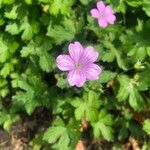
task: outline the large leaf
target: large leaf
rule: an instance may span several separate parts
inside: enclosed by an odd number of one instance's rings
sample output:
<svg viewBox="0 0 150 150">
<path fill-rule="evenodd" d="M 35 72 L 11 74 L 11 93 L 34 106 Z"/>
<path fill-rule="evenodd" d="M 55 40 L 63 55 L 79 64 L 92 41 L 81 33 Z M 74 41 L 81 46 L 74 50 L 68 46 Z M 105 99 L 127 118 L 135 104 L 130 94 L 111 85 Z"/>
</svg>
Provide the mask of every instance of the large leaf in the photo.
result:
<svg viewBox="0 0 150 150">
<path fill-rule="evenodd" d="M 138 88 L 136 84 L 139 84 L 135 82 L 137 81 L 134 81 L 134 79 L 129 79 L 127 76 L 123 75 L 121 76 L 118 77 L 118 78 L 120 85 L 120 86 L 117 96 L 118 101 L 124 101 L 128 99 L 129 101 L 130 106 L 134 108 L 134 110 L 139 110 L 143 107 L 144 103 L 144 101 L 139 92 L 138 93 Z"/>
<path fill-rule="evenodd" d="M 75 112 L 75 116 L 77 120 L 81 120 L 82 118 L 86 117 L 88 121 L 96 121 L 98 117 L 98 109 L 100 105 L 100 103 L 98 99 L 98 94 L 94 93 L 96 92 L 90 91 L 89 90 L 88 96 L 87 94 L 84 98 L 84 100 L 80 99 L 82 100 L 76 99 L 72 102 L 71 103 L 75 108 L 76 106 Z"/>
<path fill-rule="evenodd" d="M 113 141 L 114 138 L 113 133 L 114 132 L 112 127 L 113 123 L 113 119 L 111 115 L 106 112 L 105 110 L 101 110 L 99 114 L 99 119 L 96 123 L 92 123 L 93 131 L 95 138 L 103 137 L 105 139 L 109 141 Z"/>
<path fill-rule="evenodd" d="M 47 35 L 52 38 L 54 39 L 55 43 L 60 44 L 66 41 L 70 41 L 74 38 L 75 32 L 75 26 L 73 21 L 65 19 L 65 20 L 62 24 L 64 25 L 55 25 L 53 28 L 51 24 L 48 26 L 48 30 Z"/>
</svg>

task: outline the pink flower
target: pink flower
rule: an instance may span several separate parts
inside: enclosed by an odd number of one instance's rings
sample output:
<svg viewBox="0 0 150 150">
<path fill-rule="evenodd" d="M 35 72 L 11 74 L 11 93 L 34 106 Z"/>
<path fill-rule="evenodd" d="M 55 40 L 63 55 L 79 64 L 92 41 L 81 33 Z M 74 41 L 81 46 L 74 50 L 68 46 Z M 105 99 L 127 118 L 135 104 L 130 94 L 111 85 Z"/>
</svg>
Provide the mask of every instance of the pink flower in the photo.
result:
<svg viewBox="0 0 150 150">
<path fill-rule="evenodd" d="M 109 24 L 114 24 L 115 19 L 116 21 L 116 16 L 115 16 L 113 11 L 111 7 L 110 6 L 106 6 L 103 2 L 104 1 L 101 1 L 97 3 L 97 8 L 92 9 L 91 12 L 91 16 L 98 19 L 98 23 L 100 27 L 104 28 Z"/>
<path fill-rule="evenodd" d="M 101 68 L 97 65 L 93 63 L 97 60 L 97 59 L 99 55 L 98 52 L 96 52 L 92 46 L 87 46 L 89 47 L 83 48 L 82 45 L 78 42 L 77 41 L 68 45 L 70 46 L 68 47 L 69 51 L 69 55 L 59 55 L 56 60 L 57 67 L 61 70 L 64 71 L 68 71 L 68 73 L 67 78 L 70 85 L 73 86 L 82 87 L 86 81 L 87 80 L 96 80 L 98 79 L 101 72 Z"/>
</svg>

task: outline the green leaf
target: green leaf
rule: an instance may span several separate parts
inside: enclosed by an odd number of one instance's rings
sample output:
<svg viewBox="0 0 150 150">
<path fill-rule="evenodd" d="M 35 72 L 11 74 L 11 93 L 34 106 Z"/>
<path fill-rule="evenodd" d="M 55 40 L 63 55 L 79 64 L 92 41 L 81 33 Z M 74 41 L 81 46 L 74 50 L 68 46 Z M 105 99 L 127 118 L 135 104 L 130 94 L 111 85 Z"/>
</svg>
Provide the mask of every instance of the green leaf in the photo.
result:
<svg viewBox="0 0 150 150">
<path fill-rule="evenodd" d="M 7 25 L 5 30 L 11 34 L 14 35 L 18 34 L 20 31 L 18 25 L 15 23 L 11 23 L 13 24 L 9 24 Z"/>
<path fill-rule="evenodd" d="M 37 0 L 40 2 L 47 3 L 51 2 L 48 0 Z"/>
<path fill-rule="evenodd" d="M 2 0 L 2 4 L 4 4 L 9 5 L 14 3 L 16 1 L 14 0 Z"/>
<path fill-rule="evenodd" d="M 138 47 L 136 46 L 132 49 L 131 50 L 127 55 L 131 57 L 132 61 L 132 62 L 143 61 L 146 57 L 147 56 L 146 49 L 145 47 Z"/>
<path fill-rule="evenodd" d="M 6 63 L 0 71 L 0 75 L 4 77 L 4 78 L 8 77 L 6 76 L 9 75 L 11 71 L 12 71 L 14 67 L 12 62 L 10 63 Z"/>
<path fill-rule="evenodd" d="M 78 0 L 84 5 L 88 5 L 91 1 L 92 0 Z"/>
<path fill-rule="evenodd" d="M 148 67 L 146 67 L 143 71 L 139 72 L 135 75 L 135 78 L 137 78 L 138 84 L 138 90 L 141 91 L 145 91 L 149 89 L 150 85 L 150 83 L 149 76 L 146 75 L 150 74 L 150 68 Z"/>
<path fill-rule="evenodd" d="M 0 62 L 2 63 L 6 61 L 9 57 L 8 47 L 1 39 L 0 42 Z"/>
<path fill-rule="evenodd" d="M 114 11 L 117 12 L 122 12 L 124 15 L 126 13 L 127 7 L 125 1 L 119 0 L 120 1 L 116 0 L 110 0 L 111 4 L 113 4 Z"/>
<path fill-rule="evenodd" d="M 143 0 L 143 9 L 148 16 L 150 17 L 150 1 L 148 0 Z"/>
<path fill-rule="evenodd" d="M 89 91 L 88 95 L 86 96 L 84 97 L 86 98 L 83 97 L 84 100 L 80 99 L 76 99 L 70 103 L 75 107 L 76 107 L 75 112 L 75 117 L 77 120 L 81 120 L 84 117 L 86 117 L 88 121 L 93 121 L 97 120 L 98 116 L 98 109 L 100 105 L 100 103 L 98 99 L 99 98 L 98 94 L 92 91 Z"/>
<path fill-rule="evenodd" d="M 60 127 L 62 126 L 58 127 L 52 127 L 48 128 L 46 132 L 44 134 L 43 139 L 49 143 L 54 143 L 62 136 L 64 136 L 62 135 L 66 132 L 66 128 L 64 127 Z"/>
<path fill-rule="evenodd" d="M 25 18 L 21 25 L 20 30 L 23 30 L 22 39 L 25 40 L 31 40 L 33 36 L 33 30 L 31 24 L 29 23 L 27 18 Z"/>
<path fill-rule="evenodd" d="M 17 79 L 17 88 L 18 86 L 21 90 L 16 92 L 16 94 L 17 95 L 13 96 L 13 105 L 19 107 L 23 108 L 22 107 L 26 110 L 28 114 L 31 114 L 37 106 L 44 105 L 47 107 L 49 106 L 49 94 L 47 90 L 47 86 L 43 83 L 42 83 L 41 79 L 37 77 L 32 75 L 28 76 L 29 75 L 24 75 L 19 79 Z"/>
<path fill-rule="evenodd" d="M 150 119 L 146 119 L 144 122 L 143 129 L 149 136 L 150 134 Z"/>
<path fill-rule="evenodd" d="M 17 122 L 20 118 L 17 114 L 11 113 L 5 111 L 1 111 L 0 116 L 0 124 L 3 124 L 4 129 L 8 131 L 11 127 L 13 123 Z"/>
<path fill-rule="evenodd" d="M 33 42 L 31 42 L 26 46 L 22 47 L 21 52 L 21 56 L 24 57 L 28 57 L 30 55 L 35 54 L 35 50 L 36 52 L 35 47 Z"/>
<path fill-rule="evenodd" d="M 142 97 L 139 93 L 137 89 L 135 88 L 130 88 L 129 102 L 130 106 L 136 110 L 140 110 L 143 106 L 144 105 L 144 101 Z"/>
<path fill-rule="evenodd" d="M 127 4 L 133 7 L 138 7 L 142 5 L 143 4 L 143 0 L 126 0 Z"/>
<path fill-rule="evenodd" d="M 18 14 L 17 15 L 17 11 L 18 5 L 15 6 L 11 8 L 13 9 L 9 11 L 11 12 L 5 12 L 5 16 L 6 18 L 15 20 L 16 19 Z"/>
<path fill-rule="evenodd" d="M 48 30 L 47 35 L 52 38 L 53 38 L 56 44 L 60 44 L 66 41 L 70 41 L 74 38 L 75 32 L 75 26 L 73 22 L 69 20 L 69 23 L 68 20 L 66 20 L 62 23 L 66 25 L 65 26 L 57 25 L 56 24 L 53 28 L 51 24 L 48 26 Z"/>
<path fill-rule="evenodd" d="M 44 71 L 49 72 L 52 70 L 53 66 L 53 65 L 55 61 L 54 57 L 46 53 L 42 55 L 41 54 L 39 61 L 40 66 Z"/>
<path fill-rule="evenodd" d="M 116 73 L 109 71 L 106 70 L 102 71 L 102 72 L 100 76 L 100 80 L 99 78 L 100 83 L 106 83 L 111 80 L 115 78 L 117 74 L 118 73 Z"/>
<path fill-rule="evenodd" d="M 75 117 L 77 120 L 81 120 L 85 115 L 85 112 L 87 108 L 85 107 L 87 107 L 85 103 L 82 103 L 75 111 Z"/>
<path fill-rule="evenodd" d="M 62 77 L 64 76 L 60 74 L 56 74 L 55 77 L 57 80 L 57 86 L 62 89 L 66 88 L 70 88 L 69 84 L 68 83 L 68 82 L 65 77 Z"/>
<path fill-rule="evenodd" d="M 150 57 L 150 47 L 148 47 L 146 48 L 148 56 Z"/>
<path fill-rule="evenodd" d="M 116 51 L 116 59 L 119 67 L 124 70 L 127 70 L 127 67 L 125 62 L 122 57 L 120 52 L 118 51 Z"/>
<path fill-rule="evenodd" d="M 105 62 L 109 62 L 109 63 L 114 61 L 115 57 L 115 54 L 111 52 L 105 52 L 105 53 L 102 58 L 103 61 Z"/>
<path fill-rule="evenodd" d="M 127 76 L 123 75 L 121 76 L 118 77 L 118 78 L 120 85 L 120 86 L 117 96 L 118 101 L 124 101 L 128 99 L 130 106 L 135 110 L 139 110 L 143 107 L 144 103 L 144 101 L 139 92 L 138 91 L 137 83 L 136 82 L 134 79 L 129 79 Z"/>
<path fill-rule="evenodd" d="M 57 15 L 60 13 L 63 15 L 69 15 L 71 11 L 71 7 L 74 3 L 74 0 L 69 0 L 71 1 L 65 0 L 53 0 L 52 4 L 51 4 L 49 9 L 50 13 L 56 16 Z"/>
<path fill-rule="evenodd" d="M 32 4 L 32 0 L 26 0 L 24 1 L 28 4 Z"/>
<path fill-rule="evenodd" d="M 86 111 L 86 117 L 89 121 L 93 121 L 97 120 L 98 116 L 97 113 L 98 115 L 98 110 L 97 110 L 94 108 L 88 108 Z"/>
<path fill-rule="evenodd" d="M 105 111 L 106 110 L 101 110 L 99 114 L 99 119 L 96 123 L 92 123 L 93 131 L 95 139 L 96 138 L 102 137 L 109 141 L 113 141 L 114 138 L 113 133 L 114 132 L 112 127 L 113 123 L 113 121 L 112 116 Z"/>
<path fill-rule="evenodd" d="M 2 18 L 4 17 L 0 15 L 0 26 L 3 26 L 5 22 L 4 18 Z"/>
<path fill-rule="evenodd" d="M 120 85 L 120 87 L 117 95 L 118 101 L 121 101 L 119 102 L 124 101 L 128 98 L 130 89 L 128 83 L 129 85 L 129 78 L 126 76 L 119 76 L 118 78 Z"/>
<path fill-rule="evenodd" d="M 83 102 L 79 99 L 75 99 L 77 100 L 71 101 L 71 105 L 72 105 L 76 108 L 80 106 L 82 103 Z"/>
<path fill-rule="evenodd" d="M 124 70 L 128 70 L 127 69 L 126 61 L 123 59 L 123 55 L 122 52 L 118 49 L 115 48 L 113 44 L 108 41 L 104 41 L 103 43 L 105 46 L 107 48 L 111 51 L 112 55 L 115 55 L 117 63 L 119 67 L 120 68 Z"/>
<path fill-rule="evenodd" d="M 114 137 L 113 135 L 113 131 L 112 127 L 107 126 L 102 123 L 100 123 L 99 126 L 100 130 L 101 128 L 101 133 L 104 138 L 109 141 L 113 141 Z"/>
<path fill-rule="evenodd" d="M 51 144 L 54 143 L 52 144 L 56 143 L 54 146 L 55 148 L 60 149 L 65 149 L 65 150 L 67 149 L 70 142 L 70 140 L 69 136 L 67 132 L 67 129 L 65 127 L 57 126 L 56 127 L 52 127 L 48 128 L 46 132 L 44 133 L 43 140 L 44 140 Z"/>
</svg>

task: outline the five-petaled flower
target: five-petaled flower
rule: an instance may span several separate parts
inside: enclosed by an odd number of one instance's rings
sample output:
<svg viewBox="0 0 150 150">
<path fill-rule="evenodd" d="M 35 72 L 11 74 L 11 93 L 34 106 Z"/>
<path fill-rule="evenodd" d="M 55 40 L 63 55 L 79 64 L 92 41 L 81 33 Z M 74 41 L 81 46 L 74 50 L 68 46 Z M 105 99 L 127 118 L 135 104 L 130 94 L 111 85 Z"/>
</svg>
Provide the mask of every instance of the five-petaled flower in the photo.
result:
<svg viewBox="0 0 150 150">
<path fill-rule="evenodd" d="M 110 6 L 106 6 L 103 1 L 99 1 L 101 2 L 97 2 L 97 8 L 92 9 L 91 12 L 91 16 L 98 19 L 98 23 L 100 27 L 104 28 L 109 24 L 114 24 L 115 19 L 116 21 L 116 16 L 115 16 L 113 11 L 111 7 Z"/>
<path fill-rule="evenodd" d="M 96 52 L 92 46 L 89 46 L 83 49 L 83 46 L 77 41 L 73 43 L 70 43 L 68 48 L 69 50 L 69 55 L 64 55 L 66 54 L 60 55 L 58 56 L 56 60 L 56 64 L 59 69 L 63 71 L 68 71 L 68 73 L 67 78 L 70 85 L 73 86 L 82 87 L 86 81 L 87 80 L 96 80 L 98 79 L 101 72 L 101 68 L 97 65 L 93 63 L 97 60 L 97 59 L 99 55 L 97 51 Z"/>
</svg>

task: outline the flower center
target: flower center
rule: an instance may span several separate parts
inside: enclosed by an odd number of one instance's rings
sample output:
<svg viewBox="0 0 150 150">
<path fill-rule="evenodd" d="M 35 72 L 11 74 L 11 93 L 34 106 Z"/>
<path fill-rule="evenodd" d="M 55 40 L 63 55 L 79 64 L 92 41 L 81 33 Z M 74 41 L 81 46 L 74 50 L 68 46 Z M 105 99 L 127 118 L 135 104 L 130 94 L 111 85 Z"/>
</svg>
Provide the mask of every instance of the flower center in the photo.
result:
<svg viewBox="0 0 150 150">
<path fill-rule="evenodd" d="M 99 14 L 99 18 L 106 18 L 106 14 L 102 12 L 102 13 Z"/>
<path fill-rule="evenodd" d="M 77 63 L 76 65 L 75 63 L 75 68 L 76 70 L 80 70 L 82 68 L 82 64 L 81 63 Z"/>
</svg>

